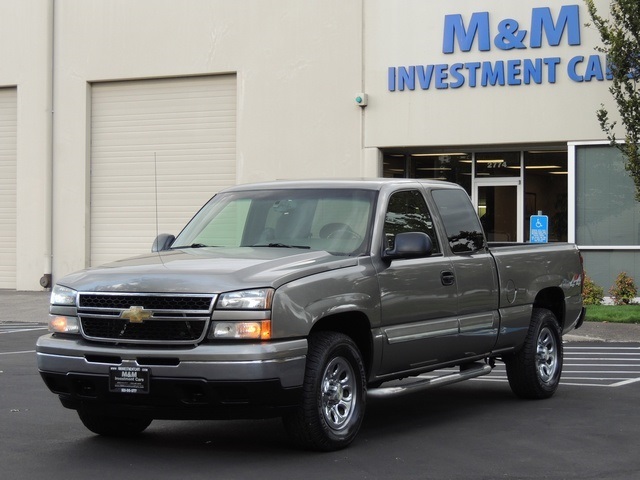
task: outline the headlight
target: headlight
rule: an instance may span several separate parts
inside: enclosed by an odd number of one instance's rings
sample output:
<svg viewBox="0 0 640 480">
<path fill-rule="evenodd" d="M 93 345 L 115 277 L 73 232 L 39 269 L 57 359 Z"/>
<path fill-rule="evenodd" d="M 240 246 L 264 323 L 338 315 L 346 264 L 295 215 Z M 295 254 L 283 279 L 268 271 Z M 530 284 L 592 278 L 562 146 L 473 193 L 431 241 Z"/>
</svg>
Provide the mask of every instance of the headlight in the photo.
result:
<svg viewBox="0 0 640 480">
<path fill-rule="evenodd" d="M 77 292 L 69 288 L 58 285 L 55 285 L 52 291 L 50 299 L 50 303 L 53 305 L 57 305 L 74 306 L 76 305 Z"/>
<path fill-rule="evenodd" d="M 76 317 L 72 317 L 60 315 L 50 315 L 48 327 L 49 331 L 53 333 L 68 333 L 75 334 L 80 333 L 80 328 L 79 319 Z"/>
<path fill-rule="evenodd" d="M 248 321 L 226 322 L 216 322 L 212 330 L 213 334 L 211 338 L 222 339 L 243 339 L 268 340 L 271 336 L 271 324 L 270 320 L 263 320 L 261 321 Z"/>
<path fill-rule="evenodd" d="M 208 337 L 212 339 L 238 339 L 267 340 L 271 338 L 271 309 L 274 290 L 269 288 L 256 289 L 232 292 L 221 294 L 217 302 L 210 331 Z"/>
<path fill-rule="evenodd" d="M 262 289 L 256 289 L 225 293 L 220 296 L 216 306 L 217 309 L 242 310 L 267 310 L 271 308 L 271 302 L 274 290 L 270 288 L 266 288 Z"/>
</svg>

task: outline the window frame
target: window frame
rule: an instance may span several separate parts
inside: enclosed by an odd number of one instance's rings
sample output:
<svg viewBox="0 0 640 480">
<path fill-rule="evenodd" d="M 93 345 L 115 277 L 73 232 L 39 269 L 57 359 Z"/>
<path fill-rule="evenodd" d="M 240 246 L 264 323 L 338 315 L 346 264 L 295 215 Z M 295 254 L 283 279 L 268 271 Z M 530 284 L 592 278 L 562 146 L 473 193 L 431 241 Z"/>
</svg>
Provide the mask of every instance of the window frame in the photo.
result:
<svg viewBox="0 0 640 480">
<path fill-rule="evenodd" d="M 431 257 L 436 257 L 443 256 L 443 244 L 439 236 L 437 225 L 424 192 L 422 188 L 416 187 L 397 190 L 390 193 L 386 201 L 386 204 L 383 216 L 382 229 L 382 239 L 381 244 L 383 252 L 393 247 L 388 245 L 387 231 L 386 227 L 387 223 L 387 216 L 389 212 L 389 207 L 394 196 L 400 194 L 414 192 L 416 192 L 423 204 L 426 211 L 426 215 L 428 219 L 432 224 L 432 228 L 426 231 L 416 230 L 409 230 L 395 233 L 396 236 L 398 233 L 415 232 L 419 232 L 427 234 L 431 239 L 433 246 Z"/>
</svg>

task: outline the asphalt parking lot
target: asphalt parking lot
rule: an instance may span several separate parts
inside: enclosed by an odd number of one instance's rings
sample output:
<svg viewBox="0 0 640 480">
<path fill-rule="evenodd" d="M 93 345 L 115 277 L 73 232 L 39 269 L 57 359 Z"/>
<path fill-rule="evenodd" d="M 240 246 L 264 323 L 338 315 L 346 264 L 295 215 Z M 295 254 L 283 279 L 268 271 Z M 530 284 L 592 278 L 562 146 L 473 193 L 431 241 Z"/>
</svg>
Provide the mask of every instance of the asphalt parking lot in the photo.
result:
<svg viewBox="0 0 640 480">
<path fill-rule="evenodd" d="M 36 371 L 34 345 L 36 338 L 46 331 L 43 325 L 3 324 L 0 330 L 0 459 L 2 478 L 64 480 L 103 478 L 150 480 L 178 478 L 231 480 L 258 477 L 265 480 L 299 479 L 423 480 L 428 479 L 636 479 L 640 463 L 635 446 L 640 435 L 640 342 L 577 342 L 566 343 L 565 371 L 557 394 L 548 401 L 519 401 L 511 392 L 500 364 L 490 375 L 459 384 L 396 398 L 370 399 L 362 430 L 354 443 L 345 450 L 323 454 L 304 451 L 291 444 L 279 419 L 244 421 L 156 421 L 136 439 L 115 439 L 95 436 L 83 427 L 74 411 L 64 409 L 55 396 L 48 391 Z"/>
<path fill-rule="evenodd" d="M 640 325 L 585 324 L 583 328 L 565 337 L 565 360 L 561 384 L 554 398 L 541 401 L 520 401 L 510 392 L 503 366 L 499 363 L 490 375 L 456 385 L 396 398 L 370 399 L 364 425 L 356 441 L 346 450 L 324 454 L 302 451 L 290 443 L 278 419 L 251 421 L 155 421 L 140 438 L 121 440 L 95 436 L 83 427 L 74 411 L 63 409 L 56 397 L 47 390 L 37 372 L 34 347 L 37 336 L 46 333 L 48 294 L 41 292 L 0 292 L 3 308 L 0 314 L 0 461 L 2 478 L 64 480 L 108 477 L 139 480 L 169 478 L 191 478 L 242 479 L 257 476 L 265 480 L 298 479 L 498 479 L 635 479 L 640 468 L 640 460 L 635 447 L 640 437 L 640 340 Z"/>
</svg>

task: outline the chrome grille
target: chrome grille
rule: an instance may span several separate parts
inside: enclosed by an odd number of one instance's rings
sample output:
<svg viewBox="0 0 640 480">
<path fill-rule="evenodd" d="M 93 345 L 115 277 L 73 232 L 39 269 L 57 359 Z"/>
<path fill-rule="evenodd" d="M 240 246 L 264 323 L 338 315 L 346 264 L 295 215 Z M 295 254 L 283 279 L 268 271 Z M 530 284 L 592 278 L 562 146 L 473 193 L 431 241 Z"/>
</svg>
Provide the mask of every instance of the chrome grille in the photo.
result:
<svg viewBox="0 0 640 480">
<path fill-rule="evenodd" d="M 200 296 L 189 295 L 185 296 L 167 295 L 139 295 L 127 294 L 123 295 L 103 294 L 88 294 L 84 293 L 79 295 L 79 305 L 80 309 L 87 308 L 114 309 L 127 309 L 134 305 L 153 310 L 181 310 L 211 312 L 212 295 Z"/>
<path fill-rule="evenodd" d="M 78 304 L 78 316 L 81 322 L 82 334 L 86 339 L 116 343 L 158 344 L 195 344 L 203 340 L 207 333 L 216 296 L 212 295 L 186 294 L 140 294 L 92 293 L 79 293 Z"/>
</svg>

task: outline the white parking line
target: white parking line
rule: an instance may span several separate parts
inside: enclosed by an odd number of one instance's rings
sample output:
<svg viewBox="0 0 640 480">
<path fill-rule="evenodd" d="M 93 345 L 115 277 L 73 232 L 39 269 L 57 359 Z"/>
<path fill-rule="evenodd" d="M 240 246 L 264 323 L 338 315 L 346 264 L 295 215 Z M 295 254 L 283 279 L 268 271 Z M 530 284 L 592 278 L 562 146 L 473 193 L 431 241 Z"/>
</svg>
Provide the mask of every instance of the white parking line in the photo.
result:
<svg viewBox="0 0 640 480">
<path fill-rule="evenodd" d="M 614 388 L 640 383 L 640 347 L 634 346 L 597 346 L 565 347 L 565 353 L 561 385 L 588 387 L 592 386 Z M 498 363 L 490 375 L 477 378 L 473 381 L 496 382 L 508 382 L 505 364 Z M 457 369 L 447 369 L 440 372 L 455 372 Z M 432 372 L 429 376 L 435 376 Z"/>
<path fill-rule="evenodd" d="M 5 334 L 17 333 L 24 332 L 34 331 L 43 330 L 48 330 L 48 328 L 46 327 L 41 327 L 37 328 L 33 328 L 21 329 L 12 330 L 0 331 L 0 335 Z"/>
<path fill-rule="evenodd" d="M 49 328 L 47 326 L 42 324 L 24 323 L 10 323 L 8 324 L 0 324 L 0 335 L 7 334 L 25 332 L 42 330 L 46 330 Z"/>
<path fill-rule="evenodd" d="M 640 352 L 585 352 L 569 353 L 566 356 L 573 358 L 574 355 L 578 355 L 585 356 L 592 358 L 596 355 L 601 356 L 601 355 L 616 356 L 636 356 L 640 355 Z"/>
<path fill-rule="evenodd" d="M 632 379 L 628 379 L 623 381 L 616 384 L 610 385 L 611 387 L 615 387 L 627 385 L 634 383 L 640 382 L 640 377 L 638 378 Z"/>
<path fill-rule="evenodd" d="M 7 352 L 0 352 L 0 355 L 5 355 L 22 354 L 31 353 L 35 353 L 35 350 L 31 350 L 27 351 L 23 351 Z"/>
<path fill-rule="evenodd" d="M 606 363 L 608 364 L 596 363 L 588 363 L 590 364 L 584 363 L 577 363 L 575 364 L 565 363 L 564 366 L 567 367 L 595 366 L 610 367 L 638 367 L 638 365 L 636 364 L 614 364 Z"/>
<path fill-rule="evenodd" d="M 565 346 L 564 350 L 639 350 L 640 352 L 640 347 L 629 347 L 623 346 L 625 347 L 616 346 L 612 347 L 602 346 Z"/>
</svg>

